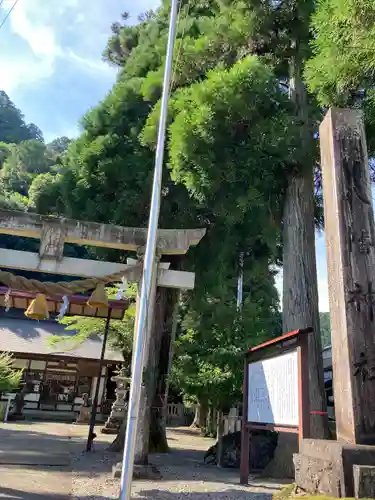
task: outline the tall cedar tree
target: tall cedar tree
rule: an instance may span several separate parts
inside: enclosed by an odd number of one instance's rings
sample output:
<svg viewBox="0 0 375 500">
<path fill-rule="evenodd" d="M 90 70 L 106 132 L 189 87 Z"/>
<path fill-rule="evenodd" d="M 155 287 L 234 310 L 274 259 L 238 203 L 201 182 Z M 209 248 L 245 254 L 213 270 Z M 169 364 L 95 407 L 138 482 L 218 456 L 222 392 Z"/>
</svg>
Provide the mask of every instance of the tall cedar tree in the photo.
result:
<svg viewBox="0 0 375 500">
<path fill-rule="evenodd" d="M 290 250 L 284 261 L 286 290 L 293 290 L 293 295 L 285 293 L 284 308 L 285 329 L 314 325 L 319 339 L 314 244 L 314 214 L 312 176 L 314 155 L 312 137 L 307 131 L 305 100 L 301 98 L 300 74 L 307 34 L 298 30 L 301 24 L 306 28 L 308 13 L 302 12 L 296 20 L 296 3 L 254 2 L 195 0 L 182 3 L 176 50 L 175 69 L 171 97 L 165 171 L 160 225 L 167 228 L 182 227 L 206 227 L 208 231 L 201 243 L 179 266 L 187 266 L 196 272 L 196 291 L 184 297 L 183 335 L 179 340 L 179 355 L 191 355 L 188 343 L 196 343 L 203 369 L 197 373 L 197 385 L 204 382 L 209 366 L 219 376 L 210 378 L 210 395 L 218 389 L 220 403 L 226 393 L 232 399 L 238 390 L 238 359 L 241 349 L 256 343 L 268 332 L 270 336 L 277 310 L 270 265 L 277 262 L 281 239 L 280 230 L 283 216 L 292 226 L 284 225 L 284 247 Z M 82 136 L 70 146 L 63 160 L 61 175 L 53 185 L 56 208 L 71 217 L 141 227 L 147 224 L 159 101 L 161 93 L 169 10 L 169 3 L 165 1 L 157 13 L 150 13 L 137 26 L 115 25 L 105 53 L 105 59 L 121 68 L 117 83 L 103 102 L 84 117 Z M 234 301 L 238 254 L 245 251 L 245 299 L 243 324 L 233 329 L 236 310 Z M 311 370 L 314 408 L 322 408 L 318 395 L 318 340 L 311 354 L 316 357 Z M 285 89 L 297 87 L 291 103 Z M 289 67 L 293 69 L 293 86 L 289 86 Z M 290 236 L 297 236 L 296 247 L 291 249 Z M 306 267 L 299 265 L 301 255 L 306 256 Z M 272 287 L 262 286 L 254 293 L 257 281 Z M 154 373 L 154 380 L 165 374 L 162 366 L 159 374 Z M 44 192 L 39 185 L 35 202 Z M 295 194 L 303 196 L 302 203 Z M 294 43 L 290 43 L 292 29 Z"/>
</svg>

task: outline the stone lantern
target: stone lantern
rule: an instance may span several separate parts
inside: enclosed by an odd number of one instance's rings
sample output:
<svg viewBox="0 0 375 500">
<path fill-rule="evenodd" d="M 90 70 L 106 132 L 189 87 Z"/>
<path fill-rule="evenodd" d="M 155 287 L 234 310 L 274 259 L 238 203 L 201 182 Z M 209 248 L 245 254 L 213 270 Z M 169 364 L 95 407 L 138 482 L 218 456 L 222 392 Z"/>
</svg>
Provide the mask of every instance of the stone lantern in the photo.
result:
<svg viewBox="0 0 375 500">
<path fill-rule="evenodd" d="M 105 434 L 117 434 L 122 422 L 127 416 L 128 404 L 125 400 L 130 386 L 130 378 L 125 376 L 126 371 L 124 367 L 120 368 L 115 376 L 110 379 L 116 383 L 116 399 L 112 406 L 110 414 L 101 432 Z"/>
</svg>

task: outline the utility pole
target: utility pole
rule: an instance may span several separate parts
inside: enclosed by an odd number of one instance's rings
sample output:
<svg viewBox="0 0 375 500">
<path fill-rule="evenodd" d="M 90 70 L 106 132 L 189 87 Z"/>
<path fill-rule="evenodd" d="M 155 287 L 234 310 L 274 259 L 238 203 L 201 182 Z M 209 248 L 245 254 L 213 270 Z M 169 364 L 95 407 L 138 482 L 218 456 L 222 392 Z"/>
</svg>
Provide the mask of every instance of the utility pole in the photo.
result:
<svg viewBox="0 0 375 500">
<path fill-rule="evenodd" d="M 131 500 L 131 493 L 136 439 L 144 360 L 144 348 L 146 340 L 148 321 L 152 321 L 149 313 L 153 310 L 152 297 L 156 297 L 152 289 L 157 284 L 153 278 L 157 270 L 155 261 L 157 241 L 157 235 L 160 209 L 163 166 L 167 115 L 172 69 L 174 47 L 178 10 L 178 0 L 172 0 L 166 58 L 158 135 L 156 152 L 153 184 L 148 231 L 144 262 L 138 313 L 135 328 L 135 336 L 132 369 L 132 373 L 126 435 L 123 456 L 120 492 L 120 500 Z"/>
</svg>

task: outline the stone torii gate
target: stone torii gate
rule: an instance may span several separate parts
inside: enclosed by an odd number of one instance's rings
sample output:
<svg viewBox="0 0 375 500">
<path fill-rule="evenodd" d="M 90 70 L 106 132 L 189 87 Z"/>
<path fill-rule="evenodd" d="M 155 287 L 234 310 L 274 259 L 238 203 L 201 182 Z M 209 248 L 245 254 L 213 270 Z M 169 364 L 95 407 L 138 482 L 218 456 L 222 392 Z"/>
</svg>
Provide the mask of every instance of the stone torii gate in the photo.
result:
<svg viewBox="0 0 375 500">
<path fill-rule="evenodd" d="M 0 233 L 10 235 L 36 239 L 40 240 L 39 253 L 0 248 L 0 268 L 85 277 L 101 277 L 127 270 L 127 281 L 137 282 L 141 279 L 142 271 L 134 259 L 128 259 L 127 264 L 68 257 L 64 256 L 64 244 L 68 243 L 137 252 L 137 259 L 141 261 L 147 238 L 147 229 L 132 228 L 35 214 L 0 210 Z M 185 255 L 190 247 L 197 245 L 205 234 L 205 229 L 171 230 L 158 229 L 157 252 L 158 257 L 165 255 Z M 194 288 L 195 273 L 169 269 L 171 263 L 159 261 L 156 282 L 158 287 L 190 290 Z M 145 459 L 145 444 L 148 439 L 147 419 L 144 414 L 139 423 L 138 455 L 141 462 Z M 151 322 L 160 323 L 160 306 L 159 311 L 155 309 Z M 146 363 L 145 370 L 147 372 L 147 360 L 153 359 L 145 352 Z M 153 350 L 151 342 L 146 350 Z M 165 302 L 162 307 L 166 307 Z"/>
<path fill-rule="evenodd" d="M 65 218 L 45 216 L 37 214 L 0 210 L 0 233 L 30 238 L 39 239 L 40 243 L 39 253 L 6 249 L 0 248 L 0 267 L 56 274 L 86 277 L 97 277 L 115 273 L 133 267 L 122 263 L 73 258 L 64 256 L 64 243 L 70 243 L 136 252 L 140 257 L 146 244 L 147 230 L 140 228 L 129 228 L 120 226 L 75 220 Z M 159 229 L 158 234 L 157 250 L 159 255 L 185 255 L 190 247 L 197 245 L 205 233 L 205 229 L 171 230 Z M 190 289 L 194 289 L 194 273 L 174 270 L 169 270 L 169 263 L 160 263 L 159 268 L 157 286 Z M 141 277 L 141 270 L 137 269 L 129 281 L 138 281 Z"/>
</svg>

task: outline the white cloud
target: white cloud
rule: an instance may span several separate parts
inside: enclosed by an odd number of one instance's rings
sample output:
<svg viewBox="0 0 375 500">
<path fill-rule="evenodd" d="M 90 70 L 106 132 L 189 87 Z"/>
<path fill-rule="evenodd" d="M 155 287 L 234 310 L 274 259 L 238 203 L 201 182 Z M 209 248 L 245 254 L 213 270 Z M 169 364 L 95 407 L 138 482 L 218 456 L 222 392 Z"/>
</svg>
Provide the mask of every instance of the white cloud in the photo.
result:
<svg viewBox="0 0 375 500">
<path fill-rule="evenodd" d="M 83 67 L 88 70 L 98 72 L 105 73 L 113 75 L 115 72 L 114 68 L 110 67 L 109 65 L 105 64 L 100 60 L 82 57 L 77 54 L 72 50 L 68 49 L 63 56 L 64 58 L 76 63 L 82 68 Z"/>
<path fill-rule="evenodd" d="M 28 57 L 15 59 L 11 57 L 0 55 L 1 78 L 0 83 L 1 89 L 7 91 L 5 92 L 10 93 L 15 89 L 26 82 L 28 85 L 32 85 L 44 78 L 50 77 L 53 73 L 53 68 L 51 61 L 31 58 Z"/>
<path fill-rule="evenodd" d="M 50 9 L 44 7 L 46 3 L 41 0 L 28 0 L 19 3 L 12 12 L 10 18 L 10 22 L 13 33 L 24 39 L 26 41 L 34 55 L 53 59 L 61 53 L 61 48 L 56 39 L 56 34 L 52 25 L 49 25 L 50 21 L 49 13 Z M 10 4 L 10 0 L 4 2 L 6 9 Z"/>
<path fill-rule="evenodd" d="M 43 18 L 43 10 L 40 0 L 28 0 L 24 2 L 19 2 L 13 10 L 5 24 L 0 35 L 7 39 L 6 51 L 2 46 L 0 51 L 1 81 L 1 88 L 8 92 L 12 92 L 16 88 L 23 85 L 32 85 L 41 80 L 50 77 L 54 70 L 54 61 L 60 52 L 60 48 L 57 42 L 53 29 L 48 26 Z M 8 12 L 13 2 L 5 0 L 0 11 L 3 16 Z"/>
<path fill-rule="evenodd" d="M 63 0 L 59 3 L 54 1 L 36 0 L 20 0 L 13 10 L 0 33 L 0 39 L 7 40 L 7 47 L 0 46 L 1 88 L 8 92 L 12 93 L 15 89 L 28 87 L 49 78 L 58 71 L 59 63 L 75 66 L 77 72 L 96 72 L 97 77 L 113 78 L 115 74 L 114 70 L 101 60 L 101 55 L 110 31 L 111 24 L 119 15 L 121 10 L 117 0 L 97 0 L 92 8 L 87 9 L 87 4 L 78 0 Z M 0 10 L 0 15 L 5 16 L 14 0 L 4 0 Z"/>
</svg>

